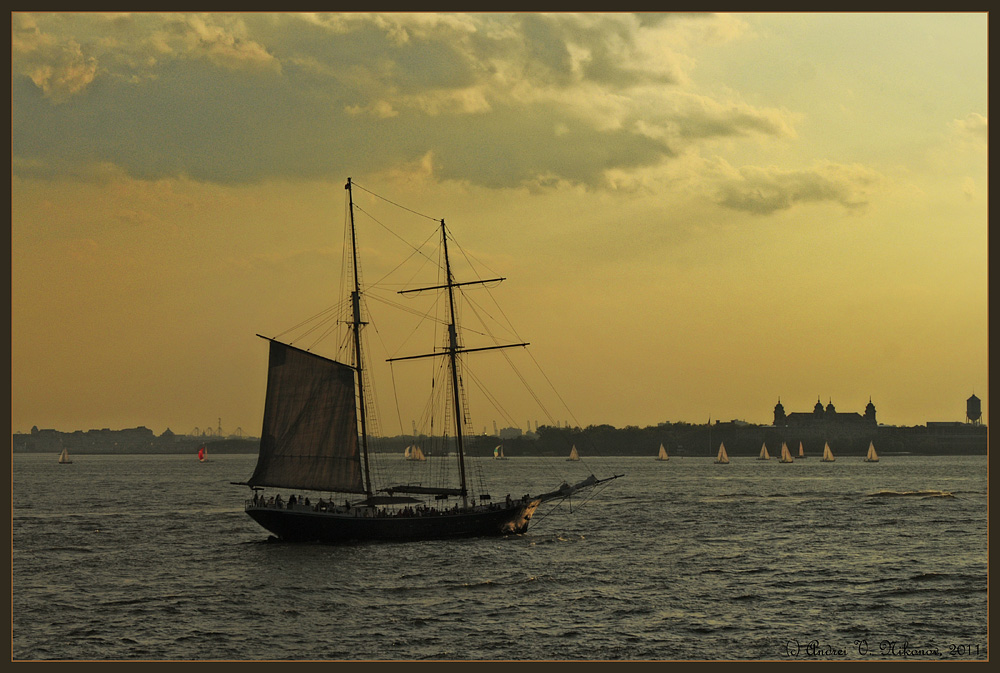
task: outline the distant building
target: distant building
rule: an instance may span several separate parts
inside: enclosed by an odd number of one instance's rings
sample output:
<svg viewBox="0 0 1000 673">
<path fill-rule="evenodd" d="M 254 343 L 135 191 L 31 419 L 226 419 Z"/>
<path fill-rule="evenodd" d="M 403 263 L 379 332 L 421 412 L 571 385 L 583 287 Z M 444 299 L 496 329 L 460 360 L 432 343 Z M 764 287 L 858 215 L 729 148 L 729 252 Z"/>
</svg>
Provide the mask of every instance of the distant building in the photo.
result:
<svg viewBox="0 0 1000 673">
<path fill-rule="evenodd" d="M 840 426 L 863 427 L 868 426 L 873 427 L 877 426 L 875 406 L 870 399 L 863 414 L 837 412 L 831 400 L 825 408 L 818 398 L 812 412 L 794 412 L 786 414 L 780 398 L 774 409 L 774 427 L 791 427 Z"/>
<path fill-rule="evenodd" d="M 981 401 L 974 393 L 967 401 L 967 423 L 976 425 L 980 425 L 982 416 L 981 409 Z"/>
</svg>

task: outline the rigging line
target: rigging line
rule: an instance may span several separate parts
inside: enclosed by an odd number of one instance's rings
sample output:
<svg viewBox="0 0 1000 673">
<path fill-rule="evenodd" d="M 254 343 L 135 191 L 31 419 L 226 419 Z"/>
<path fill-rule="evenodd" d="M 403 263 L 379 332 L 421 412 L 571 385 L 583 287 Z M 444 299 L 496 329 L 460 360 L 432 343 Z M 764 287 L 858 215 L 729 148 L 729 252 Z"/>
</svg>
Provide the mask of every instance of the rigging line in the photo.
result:
<svg viewBox="0 0 1000 673">
<path fill-rule="evenodd" d="M 313 342 L 308 351 L 315 347 L 332 333 L 338 329 L 339 322 L 334 320 L 327 327 Z M 303 335 L 303 338 L 320 327 L 323 323 L 310 330 Z"/>
<path fill-rule="evenodd" d="M 573 413 L 551 381 L 532 354 L 529 349 L 528 351 L 529 357 L 535 365 L 539 372 L 549 385 L 553 392 L 563 405 L 568 414 L 572 417 L 574 422 L 578 427 L 582 427 L 581 425 Z"/>
<path fill-rule="evenodd" d="M 424 214 L 392 201 L 363 187 L 357 183 L 352 181 L 352 186 L 359 188 L 377 198 L 416 215 L 429 219 L 436 222 L 440 222 L 440 218 L 435 218 Z"/>
<path fill-rule="evenodd" d="M 344 303 L 342 301 L 332 305 L 301 321 L 297 324 L 285 330 L 274 337 L 276 339 L 300 328 L 304 325 L 308 324 L 331 312 L 337 313 L 341 310 Z"/>
<path fill-rule="evenodd" d="M 355 203 L 355 209 L 366 215 L 386 231 L 394 236 L 413 251 L 393 269 L 387 273 L 376 284 L 380 283 L 387 277 L 393 273 L 415 255 L 419 255 L 423 257 L 428 261 L 435 261 L 423 251 L 423 247 L 436 235 L 436 231 L 431 233 L 424 241 L 420 247 L 415 246 L 387 226 L 370 213 L 369 213 Z"/>
<path fill-rule="evenodd" d="M 514 363 L 507 352 L 502 352 L 510 367 L 522 383 L 525 389 L 536 403 L 541 411 L 547 416 L 550 421 L 554 419 L 547 407 L 519 369 Z M 524 348 L 525 352 L 529 349 Z"/>
<path fill-rule="evenodd" d="M 394 351 L 390 351 L 388 347 L 385 348 L 385 352 L 390 358 L 395 356 L 411 339 L 421 328 L 423 324 L 429 321 L 438 324 L 445 324 L 441 319 L 431 314 L 431 311 L 436 310 L 436 304 L 427 311 L 421 312 L 409 307 L 394 302 L 386 298 L 380 297 L 376 294 L 368 295 L 370 299 L 404 312 L 417 316 L 420 320 Z"/>
<path fill-rule="evenodd" d="M 490 266 L 475 257 L 470 255 L 458 242 L 451 238 L 454 247 L 457 247 L 469 265 L 470 268 L 475 269 L 477 265 L 484 267 L 493 275 L 498 276 L 502 274 L 493 271 Z M 474 259 L 475 263 L 472 263 Z"/>
<path fill-rule="evenodd" d="M 463 327 L 463 331 L 471 332 L 493 338 L 496 343 L 499 343 L 491 329 L 490 331 L 487 321 L 482 317 L 485 315 L 502 328 L 504 327 L 500 322 L 494 318 L 488 310 L 472 299 L 471 295 L 459 289 L 464 302 L 471 309 L 473 314 L 479 319 L 480 323 L 485 331 L 474 330 L 467 327 Z M 519 340 L 521 339 L 511 327 L 510 332 Z M 494 305 L 496 303 L 494 298 Z"/>
<path fill-rule="evenodd" d="M 397 420 L 401 429 L 400 434 L 403 435 L 402 428 L 401 411 L 398 392 L 398 388 L 396 384 L 394 369 L 393 363 L 390 362 L 390 377 L 394 398 L 397 416 Z"/>
<path fill-rule="evenodd" d="M 465 367 L 464 372 L 476 386 L 486 399 L 503 418 L 504 421 L 512 425 L 516 425 L 512 415 L 499 403 L 499 399 L 488 390 L 483 384 L 481 379 L 468 367 Z"/>
<path fill-rule="evenodd" d="M 388 298 L 379 296 L 377 293 L 369 293 L 368 297 L 378 302 L 395 309 L 406 312 L 419 317 L 425 320 L 429 320 L 443 324 L 447 322 L 430 314 L 432 310 L 424 311 L 420 311 L 404 304 L 398 303 Z"/>
</svg>

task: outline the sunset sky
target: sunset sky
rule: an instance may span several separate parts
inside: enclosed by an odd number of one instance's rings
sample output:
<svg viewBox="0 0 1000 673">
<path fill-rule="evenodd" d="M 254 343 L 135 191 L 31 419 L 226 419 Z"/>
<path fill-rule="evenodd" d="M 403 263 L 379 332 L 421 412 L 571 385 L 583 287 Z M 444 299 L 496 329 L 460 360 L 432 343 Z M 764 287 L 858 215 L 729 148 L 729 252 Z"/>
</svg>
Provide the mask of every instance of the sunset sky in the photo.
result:
<svg viewBox="0 0 1000 673">
<path fill-rule="evenodd" d="M 787 412 L 811 410 L 817 399 L 859 414 L 871 398 L 883 424 L 965 421 L 965 399 L 978 395 L 988 422 L 988 18 L 986 14 L 183 14 L 13 13 L 12 18 L 12 429 L 168 428 L 179 434 L 206 427 L 260 434 L 268 346 L 256 334 L 274 335 L 336 302 L 346 178 L 417 211 L 444 219 L 463 249 L 509 280 L 492 290 L 569 408 L 562 421 L 618 426 L 736 419 L 768 424 L 779 397 Z M 476 428 L 508 423 L 482 409 Z M 546 420 L 513 406 L 515 421 Z"/>
</svg>

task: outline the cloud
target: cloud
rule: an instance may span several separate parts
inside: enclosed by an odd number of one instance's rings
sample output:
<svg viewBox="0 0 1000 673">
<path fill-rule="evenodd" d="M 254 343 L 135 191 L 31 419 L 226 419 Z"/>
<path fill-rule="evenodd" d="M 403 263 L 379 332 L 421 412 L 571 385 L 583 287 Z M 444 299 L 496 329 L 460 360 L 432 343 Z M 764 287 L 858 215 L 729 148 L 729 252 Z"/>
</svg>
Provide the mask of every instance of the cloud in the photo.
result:
<svg viewBox="0 0 1000 673">
<path fill-rule="evenodd" d="M 957 119 L 952 121 L 950 126 L 955 133 L 963 140 L 984 144 L 988 142 L 988 119 L 984 116 L 977 113 L 972 113 L 963 119 Z"/>
<path fill-rule="evenodd" d="M 850 210 L 861 208 L 867 205 L 870 192 L 884 182 L 884 177 L 871 169 L 857 164 L 849 165 L 823 163 L 806 170 L 785 170 L 774 167 L 743 167 L 721 180 L 717 192 L 717 203 L 730 209 L 763 215 L 789 209 L 798 204 L 829 202 L 837 203 Z"/>
<path fill-rule="evenodd" d="M 382 170 L 432 154 L 441 177 L 492 187 L 530 186 L 569 183 L 604 189 L 609 175 L 649 168 L 674 159 L 682 148 L 718 137 L 794 137 L 794 118 L 788 112 L 700 95 L 689 90 L 693 47 L 735 39 L 744 28 L 737 19 L 706 14 L 655 17 L 626 14 L 209 14 L 14 14 L 12 135 L 14 171 L 29 167 L 32 175 L 85 173 L 79 165 L 110 164 L 139 179 L 182 176 L 217 183 L 249 183 L 271 178 L 310 178 Z"/>
<path fill-rule="evenodd" d="M 31 16 L 12 14 L 12 57 L 17 65 L 17 72 L 31 80 L 47 99 L 56 104 L 64 102 L 87 87 L 94 80 L 97 70 L 96 58 L 84 54 L 80 44 L 70 38 L 60 40 L 42 32 Z"/>
</svg>

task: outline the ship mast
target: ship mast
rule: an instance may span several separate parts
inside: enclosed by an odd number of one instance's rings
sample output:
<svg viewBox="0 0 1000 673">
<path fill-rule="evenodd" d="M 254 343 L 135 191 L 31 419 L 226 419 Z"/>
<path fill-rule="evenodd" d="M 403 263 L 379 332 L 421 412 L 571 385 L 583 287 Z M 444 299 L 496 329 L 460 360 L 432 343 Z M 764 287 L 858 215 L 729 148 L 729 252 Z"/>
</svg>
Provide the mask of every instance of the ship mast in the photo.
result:
<svg viewBox="0 0 1000 673">
<path fill-rule="evenodd" d="M 360 331 L 362 326 L 367 323 L 362 322 L 360 301 L 361 295 L 358 266 L 355 223 L 354 218 L 352 185 L 351 178 L 348 178 L 345 188 L 348 192 L 351 234 L 352 258 L 354 282 L 354 288 L 351 293 L 352 311 L 352 318 L 351 327 L 353 336 L 355 355 L 355 366 L 358 389 L 358 402 L 359 406 L 361 451 L 364 464 L 365 486 L 367 499 L 371 499 L 373 493 L 371 484 L 367 438 L 367 418 L 363 379 L 363 366 Z"/>
<path fill-rule="evenodd" d="M 448 344 L 447 349 L 451 374 L 453 411 L 455 415 L 456 436 L 461 482 L 457 493 L 452 489 L 436 489 L 407 486 L 393 487 L 395 492 L 417 492 L 428 493 L 433 492 L 462 495 L 464 508 L 468 506 L 468 497 L 467 478 L 465 464 L 463 423 L 464 419 L 463 410 L 459 385 L 460 381 L 458 354 L 528 345 L 528 343 L 520 343 L 464 349 L 458 344 L 458 331 L 454 289 L 465 285 L 482 284 L 501 281 L 505 278 L 499 278 L 462 282 L 455 282 L 451 269 L 447 246 L 447 231 L 443 218 L 440 222 L 445 266 L 445 284 L 436 286 L 398 291 L 403 294 L 433 290 L 448 289 L 449 307 Z M 388 362 L 438 356 L 440 353 L 390 358 Z"/>
<path fill-rule="evenodd" d="M 448 352 L 452 381 L 457 447 L 461 479 L 460 488 L 463 501 L 463 506 L 467 506 L 467 500 L 468 496 L 464 458 L 463 425 L 464 419 L 459 388 L 458 360 L 457 355 L 459 347 L 457 333 L 454 294 L 455 285 L 451 270 L 447 245 L 447 234 L 443 218 L 441 224 L 442 239 L 449 304 L 450 319 L 448 328 L 449 332 Z"/>
</svg>

